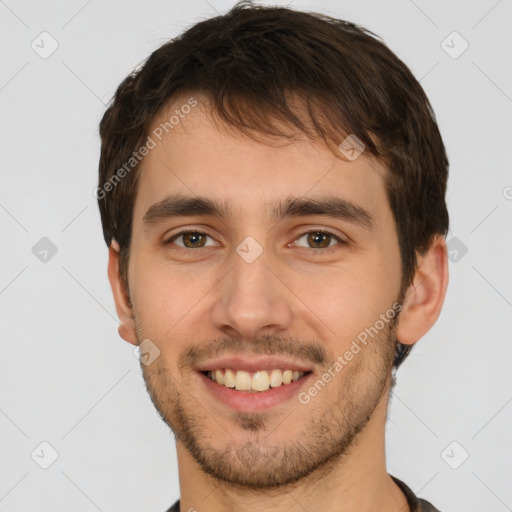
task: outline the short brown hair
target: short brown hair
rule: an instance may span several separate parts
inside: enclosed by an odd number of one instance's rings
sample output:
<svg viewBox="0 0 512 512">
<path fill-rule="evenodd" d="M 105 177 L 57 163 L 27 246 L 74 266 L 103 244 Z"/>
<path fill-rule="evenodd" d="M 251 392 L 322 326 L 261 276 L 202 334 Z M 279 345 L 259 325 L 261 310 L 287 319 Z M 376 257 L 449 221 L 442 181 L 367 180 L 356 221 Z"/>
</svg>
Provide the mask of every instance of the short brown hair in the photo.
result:
<svg viewBox="0 0 512 512">
<path fill-rule="evenodd" d="M 379 159 L 388 168 L 387 193 L 396 223 L 401 255 L 403 290 L 412 282 L 417 265 L 416 250 L 421 254 L 428 249 L 434 236 L 448 232 L 448 215 L 445 199 L 448 171 L 448 160 L 432 107 L 421 86 L 408 68 L 375 34 L 358 25 L 317 13 L 307 13 L 281 7 L 254 6 L 248 0 L 237 3 L 227 14 L 199 22 L 152 53 L 145 63 L 122 81 L 100 124 L 101 151 L 97 194 L 105 241 L 109 246 L 113 238 L 119 243 L 121 275 L 128 292 L 127 274 L 133 210 L 137 189 L 137 167 L 115 182 L 116 174 L 146 140 L 150 124 L 158 112 L 180 93 L 195 93 L 205 95 L 211 103 L 213 112 L 225 123 L 250 136 L 259 133 L 274 136 L 291 137 L 277 129 L 273 121 L 281 121 L 312 138 L 321 139 L 336 156 L 343 158 L 338 147 L 347 134 L 355 135 L 365 146 L 365 151 Z M 289 93 L 301 96 L 309 116 L 307 124 L 290 107 Z M 403 353 L 395 362 L 397 367 L 409 350 L 398 344 Z"/>
</svg>

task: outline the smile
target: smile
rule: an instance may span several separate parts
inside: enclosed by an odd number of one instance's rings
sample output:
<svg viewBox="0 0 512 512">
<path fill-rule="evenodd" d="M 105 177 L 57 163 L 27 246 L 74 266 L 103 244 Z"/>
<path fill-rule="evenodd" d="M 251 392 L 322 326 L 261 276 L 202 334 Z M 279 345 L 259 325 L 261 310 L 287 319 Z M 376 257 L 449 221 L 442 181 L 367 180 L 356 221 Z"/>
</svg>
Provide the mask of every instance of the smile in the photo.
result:
<svg viewBox="0 0 512 512">
<path fill-rule="evenodd" d="M 262 392 L 267 391 L 271 388 L 276 388 L 281 386 L 285 386 L 302 378 L 310 372 L 291 370 L 271 369 L 273 370 L 260 370 L 253 372 L 249 372 L 244 370 L 224 369 L 217 369 L 203 372 L 207 377 L 218 384 L 227 388 L 232 388 L 238 391 L 249 392 Z"/>
</svg>

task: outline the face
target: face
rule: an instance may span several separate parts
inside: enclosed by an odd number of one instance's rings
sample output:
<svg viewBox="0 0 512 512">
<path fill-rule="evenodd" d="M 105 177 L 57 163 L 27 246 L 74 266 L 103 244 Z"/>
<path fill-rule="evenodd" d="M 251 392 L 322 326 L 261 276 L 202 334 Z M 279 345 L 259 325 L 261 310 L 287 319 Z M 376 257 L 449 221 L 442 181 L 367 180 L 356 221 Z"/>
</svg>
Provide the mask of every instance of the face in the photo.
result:
<svg viewBox="0 0 512 512">
<path fill-rule="evenodd" d="M 134 212 L 128 279 L 137 340 L 161 351 L 150 365 L 143 364 L 144 377 L 153 402 L 182 445 L 205 472 L 223 481 L 258 489 L 294 482 L 344 455 L 380 403 L 386 400 L 392 363 L 401 284 L 401 264 L 396 227 L 385 191 L 385 168 L 364 154 L 352 161 L 334 156 L 324 145 L 306 140 L 265 144 L 228 130 L 214 122 L 201 100 L 159 141 L 142 162 Z M 186 99 L 155 118 L 153 129 L 168 118 Z"/>
</svg>

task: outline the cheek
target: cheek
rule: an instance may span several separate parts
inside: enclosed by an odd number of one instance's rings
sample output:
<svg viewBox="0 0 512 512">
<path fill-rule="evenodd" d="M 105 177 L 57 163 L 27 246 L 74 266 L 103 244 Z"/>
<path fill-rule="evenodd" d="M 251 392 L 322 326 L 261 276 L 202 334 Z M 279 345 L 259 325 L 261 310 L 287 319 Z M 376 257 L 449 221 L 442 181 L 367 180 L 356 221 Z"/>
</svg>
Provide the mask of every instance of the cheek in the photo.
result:
<svg viewBox="0 0 512 512">
<path fill-rule="evenodd" d="M 327 335 L 332 341 L 332 347 L 336 356 L 343 352 L 351 342 L 373 320 L 374 312 L 378 310 L 377 305 L 372 302 L 375 298 L 367 293 L 364 287 L 346 283 L 341 284 L 336 290 L 328 294 L 320 294 L 312 298 L 308 305 L 310 309 L 316 313 L 328 330 Z M 305 310 L 305 314 L 312 314 Z"/>
<path fill-rule="evenodd" d="M 196 322 L 199 314 L 204 319 L 204 309 L 208 302 L 204 300 L 215 283 L 215 276 L 195 273 L 191 273 L 189 269 L 172 266 L 166 263 L 158 263 L 140 258 L 133 261 L 132 274 L 133 278 L 130 282 L 134 311 L 144 336 L 165 347 L 166 352 L 172 347 L 178 347 L 180 339 L 189 339 L 192 334 L 191 322 Z"/>
<path fill-rule="evenodd" d="M 391 309 L 397 297 L 400 284 L 398 269 L 392 271 L 380 262 L 378 258 L 361 258 L 360 262 L 349 270 L 341 269 L 327 271 L 321 275 L 303 277 L 293 285 L 294 292 L 302 299 L 305 306 L 300 309 L 306 317 L 315 318 L 316 329 L 325 330 L 327 338 L 332 339 L 333 349 L 338 353 L 342 351 L 364 330 L 374 325 L 380 317 Z"/>
<path fill-rule="evenodd" d="M 150 337 L 161 338 L 185 313 L 187 289 L 184 290 L 168 271 L 142 259 L 136 260 L 134 257 L 131 273 L 130 287 L 135 314 L 144 327 L 146 336 Z"/>
</svg>

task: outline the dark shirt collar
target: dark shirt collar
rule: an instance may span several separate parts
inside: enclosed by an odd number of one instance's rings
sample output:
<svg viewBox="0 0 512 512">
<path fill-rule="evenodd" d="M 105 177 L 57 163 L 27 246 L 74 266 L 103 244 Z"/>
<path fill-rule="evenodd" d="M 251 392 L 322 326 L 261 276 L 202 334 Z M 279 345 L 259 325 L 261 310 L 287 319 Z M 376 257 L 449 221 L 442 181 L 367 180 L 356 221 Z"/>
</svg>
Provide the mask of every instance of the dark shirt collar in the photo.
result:
<svg viewBox="0 0 512 512">
<path fill-rule="evenodd" d="M 413 492 L 405 483 L 398 479 L 390 475 L 396 484 L 402 491 L 406 498 L 409 506 L 410 512 L 441 512 L 431 504 L 423 499 L 419 499 Z M 179 504 L 179 500 L 166 512 L 180 512 Z"/>
<path fill-rule="evenodd" d="M 402 491 L 405 496 L 409 504 L 410 512 L 439 512 L 432 504 L 424 500 L 417 497 L 413 492 L 405 483 L 391 475 L 390 475 L 396 484 Z"/>
</svg>

